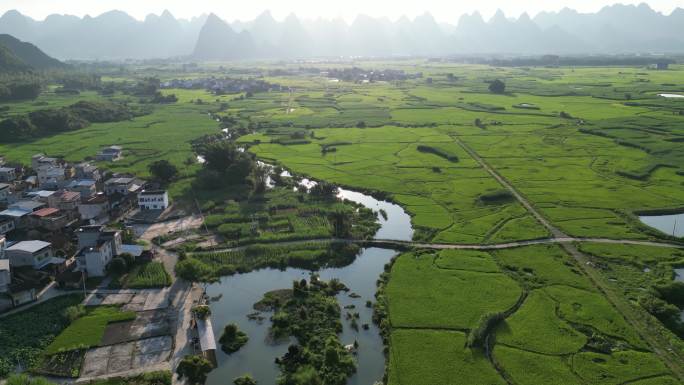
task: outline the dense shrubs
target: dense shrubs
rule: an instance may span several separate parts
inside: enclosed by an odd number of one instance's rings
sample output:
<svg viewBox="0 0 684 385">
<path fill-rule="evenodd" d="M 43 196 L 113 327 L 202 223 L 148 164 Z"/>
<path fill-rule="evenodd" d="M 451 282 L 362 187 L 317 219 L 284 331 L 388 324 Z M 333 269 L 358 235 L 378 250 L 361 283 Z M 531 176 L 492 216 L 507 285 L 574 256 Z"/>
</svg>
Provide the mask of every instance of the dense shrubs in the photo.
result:
<svg viewBox="0 0 684 385">
<path fill-rule="evenodd" d="M 237 272 L 246 272 L 265 267 L 278 268 L 294 267 L 313 270 L 326 266 L 345 266 L 354 260 L 360 249 L 357 244 L 337 243 L 312 242 L 287 245 L 252 245 L 240 250 L 198 253 L 188 255 L 176 265 L 176 274 L 187 281 L 211 282 L 221 276 L 231 275 Z"/>
<path fill-rule="evenodd" d="M 0 102 L 33 99 L 37 98 L 40 94 L 41 90 L 41 83 L 37 80 L 26 79 L 28 80 L 16 80 L 4 83 L 0 83 Z"/>
<path fill-rule="evenodd" d="M 514 196 L 510 191 L 501 189 L 503 190 L 492 191 L 494 192 L 485 193 L 479 196 L 479 200 L 483 203 L 488 204 L 492 204 L 503 203 L 508 202 L 514 200 Z"/>
<path fill-rule="evenodd" d="M 488 87 L 490 92 L 497 94 L 501 94 L 505 93 L 506 86 L 504 82 L 499 79 L 497 79 L 489 83 Z"/>
<path fill-rule="evenodd" d="M 222 350 L 227 354 L 233 353 L 237 351 L 248 342 L 249 339 L 246 333 L 240 331 L 237 325 L 232 323 L 225 326 L 222 334 L 219 340 Z"/>
<path fill-rule="evenodd" d="M 426 153 L 431 153 L 441 157 L 451 162 L 458 162 L 459 159 L 458 156 L 443 149 L 431 146 L 423 145 L 418 145 L 417 148 L 418 151 Z"/>
<path fill-rule="evenodd" d="M 71 106 L 58 109 L 46 109 L 34 111 L 26 115 L 13 116 L 0 122 L 0 141 L 10 142 L 30 139 L 62 132 L 78 130 L 89 126 L 91 122 L 110 122 L 126 120 L 131 118 L 136 114 L 126 106 L 121 104 L 81 101 Z"/>
<path fill-rule="evenodd" d="M 504 313 L 498 312 L 490 312 L 481 316 L 476 326 L 472 329 L 471 329 L 466 342 L 467 346 L 471 348 L 483 348 L 485 345 L 487 336 L 496 325 L 505 318 Z"/>
<path fill-rule="evenodd" d="M 178 365 L 176 372 L 179 376 L 179 377 L 187 379 L 188 383 L 192 385 L 203 384 L 205 383 L 208 374 L 213 368 L 212 364 L 206 359 L 198 355 L 188 355 L 183 358 Z"/>
<path fill-rule="evenodd" d="M 106 102 L 80 101 L 67 108 L 72 112 L 81 118 L 92 123 L 99 123 L 121 121 L 131 119 L 138 114 L 125 105 L 116 103 Z"/>
<path fill-rule="evenodd" d="M 340 320 L 341 312 L 335 296 L 341 290 L 346 288 L 337 281 L 325 282 L 313 275 L 310 281 L 302 280 L 293 282 L 292 295 L 289 299 L 276 308 L 271 320 L 272 324 L 271 330 L 276 337 L 294 336 L 297 340 L 297 344 L 289 345 L 287 353 L 275 360 L 282 373 L 278 380 L 278 385 L 309 384 L 343 385 L 347 383 L 347 378 L 355 372 L 357 366 L 352 356 L 341 344 L 338 335 L 342 330 L 342 325 Z"/>
</svg>

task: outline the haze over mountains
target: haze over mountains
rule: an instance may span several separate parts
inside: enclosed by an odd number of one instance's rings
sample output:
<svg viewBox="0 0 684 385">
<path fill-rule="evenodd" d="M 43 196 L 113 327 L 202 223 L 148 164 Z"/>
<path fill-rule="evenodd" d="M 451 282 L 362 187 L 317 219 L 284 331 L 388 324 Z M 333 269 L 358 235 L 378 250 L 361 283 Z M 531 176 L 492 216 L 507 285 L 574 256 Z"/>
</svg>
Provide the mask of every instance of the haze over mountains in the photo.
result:
<svg viewBox="0 0 684 385">
<path fill-rule="evenodd" d="M 96 17 L 79 17 L 54 14 L 39 22 L 13 10 L 0 17 L 0 31 L 36 45 L 50 55 L 62 59 L 142 59 L 184 56 L 207 60 L 276 59 L 352 56 L 440 56 L 478 54 L 563 54 L 624 53 L 684 53 L 684 9 L 678 8 L 669 15 L 656 12 L 645 4 L 636 6 L 619 4 L 604 8 L 596 13 L 579 13 L 570 9 L 541 13 L 532 18 L 525 14 L 516 19 L 508 18 L 500 11 L 487 21 L 478 13 L 454 17 L 454 25 L 440 24 L 428 13 L 412 19 L 404 17 L 395 21 L 359 15 L 350 25 L 341 20 L 301 20 L 292 14 L 282 21 L 276 21 L 268 11 L 251 21 L 230 23 L 212 14 L 187 20 L 177 19 L 167 11 L 159 15 L 150 15 L 141 22 L 120 11 L 111 11 Z"/>
</svg>

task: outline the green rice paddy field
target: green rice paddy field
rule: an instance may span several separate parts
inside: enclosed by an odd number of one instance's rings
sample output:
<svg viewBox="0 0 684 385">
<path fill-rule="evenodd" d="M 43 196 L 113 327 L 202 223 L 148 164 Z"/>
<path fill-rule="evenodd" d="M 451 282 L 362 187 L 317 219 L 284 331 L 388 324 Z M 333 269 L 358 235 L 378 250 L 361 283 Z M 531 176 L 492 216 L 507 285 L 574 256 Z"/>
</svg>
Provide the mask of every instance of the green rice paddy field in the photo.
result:
<svg viewBox="0 0 684 385">
<path fill-rule="evenodd" d="M 295 173 L 386 196 L 410 212 L 417 241 L 441 243 L 494 244 L 550 237 L 549 233 L 515 198 L 502 192 L 503 187 L 471 155 L 475 154 L 505 179 L 554 226 L 573 237 L 682 242 L 641 224 L 637 216 L 641 211 L 684 212 L 684 99 L 666 99 L 658 93 L 684 93 L 684 66 L 673 66 L 665 72 L 641 68 L 507 68 L 404 61 L 355 63 L 366 69 L 394 68 L 423 75 L 414 79 L 371 83 L 335 81 L 288 65 L 291 75 L 263 77 L 267 81 L 291 87 L 292 92 L 268 92 L 241 99 L 230 96 L 218 100 L 203 91 L 176 91 L 180 98 L 177 104 L 156 106 L 152 114 L 121 123 L 93 125 L 85 129 L 25 143 L 0 146 L 7 159 L 27 162 L 36 151 L 65 155 L 70 161 L 93 155 L 101 145 L 122 144 L 127 150 L 126 159 L 108 167 L 145 176 L 147 163 L 164 157 L 179 165 L 192 155 L 190 140 L 219 129 L 206 113 L 222 101 L 229 105 L 219 114 L 235 118 L 239 125 L 255 128 L 237 140 L 260 158 L 283 166 Z M 679 384 L 683 380 L 684 346 L 682 339 L 664 327 L 639 304 L 642 296 L 674 280 L 673 269 L 684 264 L 683 252 L 660 247 L 578 242 L 577 247 L 591 262 L 581 266 L 558 245 L 537 245 L 486 252 L 462 251 L 412 251 L 395 259 L 379 300 L 385 305 L 388 348 L 387 382 L 392 385 L 507 384 Z M 501 313 L 503 320 L 488 331 L 485 347 L 467 348 L 468 338 L 485 314 Z M 651 328 L 636 328 L 614 302 L 616 293 Z M 190 165 L 184 178 L 171 187 L 175 195 L 181 197 L 199 166 Z M 499 78 L 507 84 L 505 95 L 490 94 L 486 82 Z M 66 105 L 60 97 L 47 93 L 44 97 L 49 104 Z M 31 110 L 31 106 L 11 104 L 9 113 Z M 251 66 L 266 71 L 274 66 L 260 63 Z M 196 97 L 208 101 L 204 106 L 191 103 Z M 202 76 L 207 74 L 170 75 L 166 77 Z M 320 64 L 321 70 L 342 65 Z"/>
</svg>

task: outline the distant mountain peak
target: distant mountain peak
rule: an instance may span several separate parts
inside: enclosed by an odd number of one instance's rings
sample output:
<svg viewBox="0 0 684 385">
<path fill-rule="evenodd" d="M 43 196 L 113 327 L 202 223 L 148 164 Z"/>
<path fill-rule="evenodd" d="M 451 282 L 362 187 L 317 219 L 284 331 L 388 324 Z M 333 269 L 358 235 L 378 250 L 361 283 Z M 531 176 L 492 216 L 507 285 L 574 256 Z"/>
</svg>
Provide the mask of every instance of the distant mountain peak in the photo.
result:
<svg viewBox="0 0 684 385">
<path fill-rule="evenodd" d="M 223 23 L 225 22 L 214 13 L 213 12 L 208 15 L 205 22 L 208 23 L 216 23 L 218 22 Z"/>
<path fill-rule="evenodd" d="M 497 10 L 493 16 L 490 20 L 490 24 L 496 24 L 507 23 L 508 21 L 504 13 L 501 9 L 497 9 Z"/>
<path fill-rule="evenodd" d="M 255 20 L 255 22 L 260 21 L 277 22 L 276 21 L 272 15 L 271 11 L 269 10 L 265 10 L 257 16 Z"/>
</svg>

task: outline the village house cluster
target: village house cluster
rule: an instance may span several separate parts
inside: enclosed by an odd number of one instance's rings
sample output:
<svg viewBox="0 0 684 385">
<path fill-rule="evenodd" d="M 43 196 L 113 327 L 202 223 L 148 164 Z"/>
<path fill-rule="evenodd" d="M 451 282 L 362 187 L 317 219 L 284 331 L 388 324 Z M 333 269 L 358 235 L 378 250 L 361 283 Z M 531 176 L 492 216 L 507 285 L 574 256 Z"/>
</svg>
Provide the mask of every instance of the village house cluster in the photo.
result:
<svg viewBox="0 0 684 385">
<path fill-rule="evenodd" d="M 52 282 L 65 286 L 78 287 L 88 278 L 105 276 L 109 264 L 114 257 L 125 254 L 138 258 L 146 253 L 142 246 L 124 243 L 122 224 L 111 228 L 107 225 L 134 220 L 138 213 L 167 212 L 170 204 L 167 192 L 132 175 L 103 172 L 94 164 L 87 162 L 73 164 L 58 158 L 37 154 L 31 157 L 30 166 L 6 163 L 0 156 L 0 311 L 35 300 L 41 291 Z M 122 158 L 122 147 L 111 146 L 101 150 L 95 157 L 99 161 L 113 162 Z"/>
</svg>

